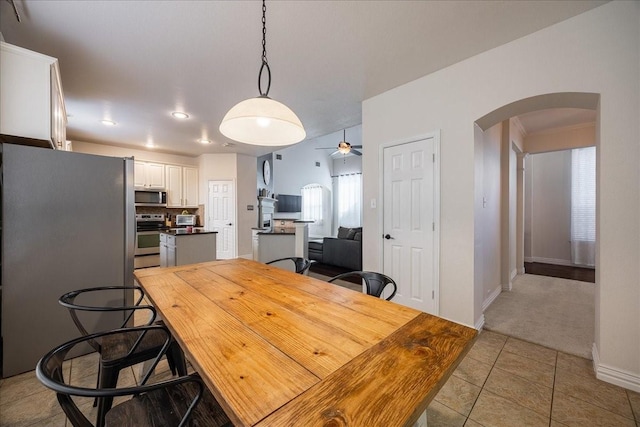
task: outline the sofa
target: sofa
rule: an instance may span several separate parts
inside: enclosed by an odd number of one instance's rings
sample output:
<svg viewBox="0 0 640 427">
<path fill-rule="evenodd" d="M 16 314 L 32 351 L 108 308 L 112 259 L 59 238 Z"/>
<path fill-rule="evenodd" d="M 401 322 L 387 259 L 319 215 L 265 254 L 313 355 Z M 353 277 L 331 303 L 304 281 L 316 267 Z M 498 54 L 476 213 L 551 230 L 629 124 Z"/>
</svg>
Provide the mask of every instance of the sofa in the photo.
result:
<svg viewBox="0 0 640 427">
<path fill-rule="evenodd" d="M 343 268 L 354 271 L 358 271 L 362 270 L 362 227 L 353 228 L 339 227 L 337 237 L 323 237 L 322 243 L 309 241 L 309 258 L 325 264 Z"/>
</svg>

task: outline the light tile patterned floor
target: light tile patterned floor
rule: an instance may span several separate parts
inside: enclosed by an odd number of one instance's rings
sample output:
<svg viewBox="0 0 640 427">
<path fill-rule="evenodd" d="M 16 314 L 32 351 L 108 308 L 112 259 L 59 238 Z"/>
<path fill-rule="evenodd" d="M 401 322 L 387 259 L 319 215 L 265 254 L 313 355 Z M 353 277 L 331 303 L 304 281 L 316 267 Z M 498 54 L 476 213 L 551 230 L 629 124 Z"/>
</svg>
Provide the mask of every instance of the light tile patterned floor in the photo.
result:
<svg viewBox="0 0 640 427">
<path fill-rule="evenodd" d="M 428 427 L 479 427 L 547 426 L 556 427 L 621 426 L 640 427 L 640 394 L 597 380 L 593 372 L 591 361 L 489 331 L 482 331 L 473 347 L 428 408 Z"/>
<path fill-rule="evenodd" d="M 595 379 L 589 360 L 569 355 L 492 332 L 483 331 L 474 346 L 428 408 L 428 427 L 460 427 L 539 426 L 556 427 L 619 426 L 640 427 L 640 395 Z M 39 384 L 33 371 L 0 381 L 0 425 L 4 427 L 41 426 L 66 426 L 66 420 L 53 393 Z M 74 381 L 94 385 L 96 362 L 95 355 L 89 355 L 66 362 L 66 372 Z M 125 371 L 121 376 L 119 384 L 134 384 L 140 378 L 141 366 L 136 366 Z M 170 374 L 165 361 L 155 370 L 159 378 L 167 378 Z M 86 414 L 94 415 L 95 411 L 90 400 L 81 404 Z"/>
</svg>

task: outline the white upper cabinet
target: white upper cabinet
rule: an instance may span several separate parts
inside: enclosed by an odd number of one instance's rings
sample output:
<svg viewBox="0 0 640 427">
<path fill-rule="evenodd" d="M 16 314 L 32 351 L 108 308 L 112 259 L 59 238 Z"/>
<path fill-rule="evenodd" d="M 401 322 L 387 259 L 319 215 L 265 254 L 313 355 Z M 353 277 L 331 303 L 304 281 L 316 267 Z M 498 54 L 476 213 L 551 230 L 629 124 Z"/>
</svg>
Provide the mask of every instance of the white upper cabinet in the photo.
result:
<svg viewBox="0 0 640 427">
<path fill-rule="evenodd" d="M 182 207 L 182 166 L 168 165 L 166 167 L 166 172 L 167 184 L 166 188 L 167 192 L 167 207 Z"/>
<path fill-rule="evenodd" d="M 198 169 L 191 167 L 172 165 L 166 165 L 167 191 L 167 207 L 198 207 Z"/>
<path fill-rule="evenodd" d="M 185 206 L 196 207 L 198 206 L 198 169 L 190 167 L 183 167 L 183 197 Z"/>
<path fill-rule="evenodd" d="M 57 59 L 9 44 L 4 42 L 0 42 L 0 132 L 5 140 L 9 141 L 24 138 L 43 141 L 42 144 L 32 144 L 61 149 L 66 149 L 66 128 L 67 120 Z"/>
<path fill-rule="evenodd" d="M 137 187 L 149 189 L 165 189 L 165 164 L 139 161 L 134 161 L 134 186 Z"/>
</svg>

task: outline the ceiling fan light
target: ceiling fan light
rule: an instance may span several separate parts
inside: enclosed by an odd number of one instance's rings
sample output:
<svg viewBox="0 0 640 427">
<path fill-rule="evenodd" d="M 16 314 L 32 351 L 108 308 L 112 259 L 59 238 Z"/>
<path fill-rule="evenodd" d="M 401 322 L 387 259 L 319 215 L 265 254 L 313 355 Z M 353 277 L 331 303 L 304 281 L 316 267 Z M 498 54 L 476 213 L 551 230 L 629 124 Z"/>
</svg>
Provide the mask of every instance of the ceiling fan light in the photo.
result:
<svg viewBox="0 0 640 427">
<path fill-rule="evenodd" d="M 304 140 L 306 133 L 301 122 L 294 112 L 283 104 L 265 96 L 261 96 L 242 101 L 230 109 L 221 122 L 219 129 L 222 134 L 230 139 L 247 144 L 265 146 L 280 146 L 293 144 Z"/>
<path fill-rule="evenodd" d="M 345 141 L 341 141 L 338 145 L 338 151 L 343 154 L 347 154 L 350 153 L 351 149 L 351 144 Z"/>
</svg>

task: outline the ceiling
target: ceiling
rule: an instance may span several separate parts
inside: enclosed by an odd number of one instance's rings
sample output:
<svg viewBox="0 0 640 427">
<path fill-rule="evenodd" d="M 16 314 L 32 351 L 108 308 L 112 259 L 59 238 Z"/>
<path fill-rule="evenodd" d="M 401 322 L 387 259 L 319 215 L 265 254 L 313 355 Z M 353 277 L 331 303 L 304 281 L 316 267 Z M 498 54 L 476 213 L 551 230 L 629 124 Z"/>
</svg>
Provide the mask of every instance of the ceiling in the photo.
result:
<svg viewBox="0 0 640 427">
<path fill-rule="evenodd" d="M 557 108 L 555 109 L 548 109 L 535 111 L 517 116 L 524 129 L 527 134 L 533 134 L 553 129 L 563 128 L 596 122 L 596 110 L 572 108 Z"/>
<path fill-rule="evenodd" d="M 100 1 L 14 0 L 22 21 L 18 24 L 9 1 L 0 1 L 0 30 L 6 41 L 59 59 L 68 118 L 67 139 L 143 149 L 151 141 L 157 151 L 192 156 L 208 153 L 239 152 L 256 156 L 274 150 L 236 143 L 219 134 L 218 127 L 227 110 L 240 101 L 258 95 L 257 78 L 261 62 L 261 3 L 257 1 Z M 289 106 L 303 122 L 309 140 L 361 123 L 361 104 L 364 100 L 425 75 L 601 5 L 605 1 L 486 1 L 268 1 L 267 6 L 267 55 L 272 74 L 271 97 Z M 191 116 L 185 120 L 174 119 L 170 114 L 182 110 Z M 99 122 L 107 117 L 118 124 L 109 128 Z M 206 146 L 196 141 L 204 136 L 214 141 Z"/>
</svg>

